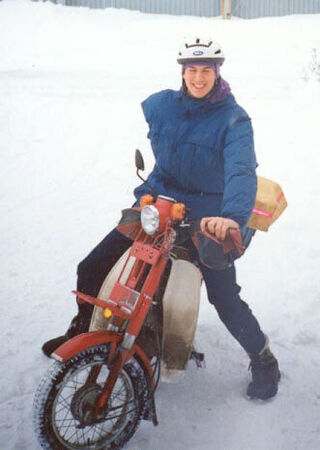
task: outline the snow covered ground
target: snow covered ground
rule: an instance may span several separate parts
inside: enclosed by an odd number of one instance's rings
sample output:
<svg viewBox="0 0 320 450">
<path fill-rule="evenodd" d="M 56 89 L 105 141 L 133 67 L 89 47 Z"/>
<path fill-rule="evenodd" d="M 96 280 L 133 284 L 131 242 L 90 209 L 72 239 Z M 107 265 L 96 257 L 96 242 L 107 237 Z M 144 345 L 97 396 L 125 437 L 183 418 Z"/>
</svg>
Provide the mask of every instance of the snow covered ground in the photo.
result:
<svg viewBox="0 0 320 450">
<path fill-rule="evenodd" d="M 238 276 L 244 298 L 248 301 L 269 337 L 275 354 L 279 359 L 283 374 L 278 396 L 266 403 L 248 401 L 243 396 L 249 377 L 247 356 L 223 327 L 203 294 L 197 338 L 199 350 L 206 352 L 207 368 L 201 372 L 191 365 L 180 384 L 161 384 L 156 396 L 160 425 L 156 428 L 144 422 L 127 446 L 129 450 L 314 450 L 320 449 L 320 395 L 319 382 L 320 360 L 320 291 L 319 280 L 320 250 L 318 240 L 320 223 L 319 162 L 320 84 L 309 66 L 314 48 L 320 53 L 320 14 L 250 20 L 164 16 L 110 9 L 71 8 L 26 0 L 5 0 L 0 2 L 0 186 L 0 249 L 1 261 L 0 284 L 1 387 L 0 396 L 0 449 L 35 450 L 39 448 L 32 431 L 31 410 L 34 391 L 51 362 L 41 354 L 40 347 L 43 341 L 65 330 L 76 308 L 70 291 L 75 287 L 75 266 L 118 220 L 120 209 L 132 203 L 132 189 L 137 183 L 133 161 L 135 148 L 142 149 L 149 171 L 153 163 L 139 102 L 153 92 L 165 88 L 180 88 L 180 69 L 175 62 L 176 49 L 184 35 L 197 34 L 211 35 L 221 42 L 227 56 L 222 75 L 230 82 L 237 100 L 247 109 L 253 120 L 260 174 L 280 182 L 290 206 L 268 233 L 258 233 L 246 257 L 238 263 Z"/>
</svg>

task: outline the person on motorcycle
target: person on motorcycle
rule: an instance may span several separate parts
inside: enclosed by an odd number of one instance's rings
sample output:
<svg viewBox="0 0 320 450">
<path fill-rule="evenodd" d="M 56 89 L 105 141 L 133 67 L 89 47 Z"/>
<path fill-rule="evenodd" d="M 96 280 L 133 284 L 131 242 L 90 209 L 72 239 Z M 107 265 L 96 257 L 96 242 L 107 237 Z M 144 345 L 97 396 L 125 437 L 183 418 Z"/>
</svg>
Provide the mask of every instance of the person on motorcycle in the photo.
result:
<svg viewBox="0 0 320 450">
<path fill-rule="evenodd" d="M 190 211 L 188 216 L 191 220 L 200 221 L 200 230 L 209 232 L 222 242 L 229 228 L 239 228 L 243 233 L 253 208 L 257 191 L 256 164 L 251 121 L 244 109 L 239 106 L 231 92 L 229 85 L 220 75 L 220 69 L 225 59 L 223 52 L 219 44 L 211 39 L 194 38 L 183 43 L 178 54 L 177 61 L 182 67 L 182 88 L 177 91 L 167 89 L 149 96 L 141 105 L 149 128 L 148 133 L 155 159 L 155 165 L 146 182 L 135 189 L 134 193 L 138 203 L 140 198 L 153 190 L 184 203 Z M 247 389 L 248 398 L 266 399 L 276 395 L 280 378 L 278 362 L 270 350 L 267 338 L 248 306 L 239 296 L 240 288 L 237 284 L 234 263 L 221 267 L 209 267 L 197 259 L 207 290 L 209 302 L 214 305 L 220 318 L 230 332 L 249 355 L 252 379 Z M 78 266 L 77 290 L 96 297 L 107 274 L 131 244 L 131 240 L 114 228 Z M 79 312 L 73 319 L 65 335 L 50 340 L 43 345 L 42 350 L 48 356 L 60 345 L 72 337 L 88 330 L 93 306 L 78 300 Z M 197 252 L 190 238 L 190 246 Z"/>
</svg>

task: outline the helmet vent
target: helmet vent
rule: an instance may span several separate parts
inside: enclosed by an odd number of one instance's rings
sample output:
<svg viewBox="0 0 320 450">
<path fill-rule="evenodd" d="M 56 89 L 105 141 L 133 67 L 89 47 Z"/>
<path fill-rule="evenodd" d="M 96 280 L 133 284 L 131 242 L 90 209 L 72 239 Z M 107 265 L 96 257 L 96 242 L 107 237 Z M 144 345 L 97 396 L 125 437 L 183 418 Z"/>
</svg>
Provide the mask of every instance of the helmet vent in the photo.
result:
<svg viewBox="0 0 320 450">
<path fill-rule="evenodd" d="M 208 48 L 210 46 L 210 42 L 209 44 L 205 44 L 200 43 L 196 44 L 185 44 L 186 48 L 199 47 L 203 47 Z"/>
<path fill-rule="evenodd" d="M 196 43 L 199 43 L 200 41 L 200 39 L 198 37 L 196 40 Z"/>
<path fill-rule="evenodd" d="M 215 50 L 215 54 L 220 54 L 221 53 L 221 49 L 220 49 L 216 51 Z"/>
</svg>

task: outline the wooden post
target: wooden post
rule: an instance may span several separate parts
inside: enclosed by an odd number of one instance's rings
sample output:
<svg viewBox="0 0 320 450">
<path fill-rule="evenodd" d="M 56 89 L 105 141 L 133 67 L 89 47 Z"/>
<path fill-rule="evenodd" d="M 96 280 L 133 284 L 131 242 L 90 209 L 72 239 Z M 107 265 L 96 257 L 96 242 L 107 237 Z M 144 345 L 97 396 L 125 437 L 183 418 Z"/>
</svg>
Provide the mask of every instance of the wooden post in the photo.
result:
<svg viewBox="0 0 320 450">
<path fill-rule="evenodd" d="M 231 14 L 232 0 L 222 0 L 222 18 L 225 19 L 231 19 Z"/>
</svg>

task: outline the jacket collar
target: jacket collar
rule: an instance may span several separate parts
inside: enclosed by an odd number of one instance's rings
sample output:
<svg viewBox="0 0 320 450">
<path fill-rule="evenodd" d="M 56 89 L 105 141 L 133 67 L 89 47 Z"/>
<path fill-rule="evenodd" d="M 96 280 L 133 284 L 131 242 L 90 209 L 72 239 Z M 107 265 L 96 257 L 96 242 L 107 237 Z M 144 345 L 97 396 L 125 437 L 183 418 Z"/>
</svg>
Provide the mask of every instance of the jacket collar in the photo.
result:
<svg viewBox="0 0 320 450">
<path fill-rule="evenodd" d="M 186 92 L 183 85 L 178 92 L 178 100 L 182 106 L 184 110 L 184 112 L 191 116 L 211 110 L 215 109 L 218 104 L 220 105 L 223 102 L 233 99 L 229 86 L 227 84 L 228 88 L 224 88 L 222 95 L 217 95 L 221 93 L 218 91 L 213 92 L 207 99 L 207 97 L 199 99 L 190 96 Z"/>
</svg>

